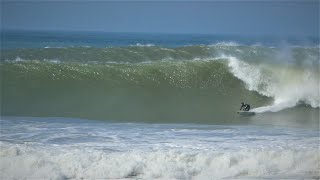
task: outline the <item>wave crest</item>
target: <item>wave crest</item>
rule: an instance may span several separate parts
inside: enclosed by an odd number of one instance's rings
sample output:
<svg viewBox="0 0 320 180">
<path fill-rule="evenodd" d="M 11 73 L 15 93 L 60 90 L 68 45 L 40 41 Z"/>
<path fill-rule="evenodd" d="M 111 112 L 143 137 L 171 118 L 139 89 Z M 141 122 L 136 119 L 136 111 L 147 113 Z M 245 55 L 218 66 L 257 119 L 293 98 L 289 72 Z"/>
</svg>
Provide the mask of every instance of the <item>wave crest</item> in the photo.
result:
<svg viewBox="0 0 320 180">
<path fill-rule="evenodd" d="M 306 67 L 295 67 L 294 65 L 268 64 L 250 64 L 240 60 L 235 57 L 230 56 L 223 58 L 227 58 L 229 62 L 228 65 L 233 75 L 244 82 L 249 90 L 258 92 L 260 94 L 266 96 L 271 97 L 275 100 L 272 105 L 257 108 L 252 110 L 259 113 L 269 111 L 275 112 L 287 108 L 293 107 L 302 102 L 316 108 L 320 107 L 319 83 L 320 85 L 319 71 Z"/>
</svg>

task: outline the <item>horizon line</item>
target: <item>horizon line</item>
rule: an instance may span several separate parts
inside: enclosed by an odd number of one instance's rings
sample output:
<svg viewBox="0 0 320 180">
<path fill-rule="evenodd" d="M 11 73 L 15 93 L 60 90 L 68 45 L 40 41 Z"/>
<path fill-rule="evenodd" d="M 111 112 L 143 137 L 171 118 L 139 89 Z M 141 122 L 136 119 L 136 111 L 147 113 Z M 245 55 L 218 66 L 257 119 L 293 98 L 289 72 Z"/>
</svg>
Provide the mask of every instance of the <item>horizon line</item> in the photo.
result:
<svg viewBox="0 0 320 180">
<path fill-rule="evenodd" d="M 40 32 L 80 32 L 78 33 L 84 32 L 82 33 L 88 32 L 95 33 L 93 32 L 100 33 L 117 33 L 138 34 L 157 34 L 178 35 L 219 35 L 232 36 L 253 37 L 282 37 L 291 38 L 295 37 L 298 38 L 305 37 L 312 38 L 316 38 L 320 39 L 320 35 L 316 36 L 312 35 L 300 35 L 280 34 L 249 34 L 225 33 L 221 33 L 211 32 L 213 33 L 195 32 L 156 32 L 130 31 L 114 31 L 96 30 L 80 29 L 82 30 L 74 29 L 37 29 L 9 28 L 0 28 L 1 33 L 2 32 L 9 31 L 19 31 Z"/>
</svg>

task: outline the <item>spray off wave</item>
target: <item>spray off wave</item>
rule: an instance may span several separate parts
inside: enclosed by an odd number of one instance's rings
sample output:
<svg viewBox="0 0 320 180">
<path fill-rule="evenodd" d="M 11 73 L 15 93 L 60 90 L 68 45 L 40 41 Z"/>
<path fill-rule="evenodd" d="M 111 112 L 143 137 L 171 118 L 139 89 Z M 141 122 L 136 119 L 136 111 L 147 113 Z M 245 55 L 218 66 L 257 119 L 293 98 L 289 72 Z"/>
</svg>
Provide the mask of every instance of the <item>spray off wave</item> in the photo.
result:
<svg viewBox="0 0 320 180">
<path fill-rule="evenodd" d="M 252 91 L 255 91 L 264 96 L 272 97 L 274 101 L 272 105 L 256 108 L 251 111 L 259 113 L 270 111 L 275 112 L 288 108 L 291 108 L 301 103 L 307 104 L 314 108 L 319 108 L 320 106 L 319 83 L 320 85 L 319 70 L 306 67 L 294 67 L 294 65 L 282 64 L 268 64 L 250 65 L 250 64 L 239 60 L 235 57 L 229 56 L 231 57 L 225 57 L 229 61 L 228 65 L 233 75 L 243 81 L 248 89 Z"/>
</svg>

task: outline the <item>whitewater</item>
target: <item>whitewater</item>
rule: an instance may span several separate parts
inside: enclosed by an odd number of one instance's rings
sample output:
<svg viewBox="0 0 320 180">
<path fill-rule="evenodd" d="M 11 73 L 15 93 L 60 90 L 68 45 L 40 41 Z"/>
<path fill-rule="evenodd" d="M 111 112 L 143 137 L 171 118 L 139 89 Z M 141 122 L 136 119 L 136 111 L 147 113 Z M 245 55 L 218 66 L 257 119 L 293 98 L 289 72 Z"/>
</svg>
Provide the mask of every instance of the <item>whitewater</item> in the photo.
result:
<svg viewBox="0 0 320 180">
<path fill-rule="evenodd" d="M 269 111 L 276 112 L 288 108 L 294 107 L 300 103 L 304 103 L 309 105 L 314 108 L 320 108 L 320 93 L 319 88 L 320 86 L 319 69 L 313 69 L 309 67 L 297 68 L 292 65 L 283 65 L 281 64 L 276 67 L 262 64 L 258 65 L 251 65 L 245 62 L 239 60 L 235 57 L 226 57 L 229 61 L 228 65 L 235 76 L 243 81 L 246 85 L 249 90 L 256 91 L 260 94 L 270 97 L 272 97 L 274 102 L 270 105 L 256 108 L 251 111 L 261 113 Z"/>
<path fill-rule="evenodd" d="M 315 130 L 296 129 L 247 126 L 229 126 L 182 124 L 160 124 L 118 123 L 76 119 L 54 118 L 15 118 L 3 117 L 1 121 L 2 126 L 0 155 L 1 165 L 0 173 L 3 179 L 130 179 L 212 179 L 245 179 L 306 179 L 319 178 L 319 132 Z"/>
</svg>

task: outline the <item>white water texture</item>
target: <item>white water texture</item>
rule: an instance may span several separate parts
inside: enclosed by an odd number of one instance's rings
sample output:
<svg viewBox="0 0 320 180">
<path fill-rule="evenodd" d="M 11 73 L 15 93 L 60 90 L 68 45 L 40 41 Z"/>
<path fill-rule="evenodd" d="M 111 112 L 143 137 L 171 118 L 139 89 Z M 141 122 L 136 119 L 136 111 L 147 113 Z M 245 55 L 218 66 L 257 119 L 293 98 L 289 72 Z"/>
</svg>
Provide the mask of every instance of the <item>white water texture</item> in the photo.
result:
<svg viewBox="0 0 320 180">
<path fill-rule="evenodd" d="M 36 179 L 104 179 L 134 178 L 151 179 L 157 178 L 166 179 L 209 179 L 213 177 L 218 179 L 223 178 L 265 177 L 271 176 L 280 177 L 289 177 L 293 178 L 319 176 L 318 171 L 320 158 L 317 150 L 296 151 L 292 150 L 267 150 L 263 151 L 253 150 L 244 150 L 237 152 L 201 152 L 187 153 L 176 150 L 168 151 L 158 151 L 152 152 L 130 151 L 126 153 L 107 152 L 95 150 L 83 150 L 80 148 L 62 148 L 52 147 L 44 149 L 18 145 L 11 147 L 3 147 L 0 152 L 2 165 L 1 170 L 1 176 L 5 179 L 21 179 L 25 178 Z"/>
<path fill-rule="evenodd" d="M 260 128 L 252 126 L 237 126 L 193 125 L 183 124 L 175 125 L 110 123 L 81 120 L 75 120 L 54 118 L 44 119 L 18 119 L 1 120 L 2 128 L 0 139 L 0 179 L 113 179 L 121 179 L 125 178 L 134 179 L 197 179 L 201 180 L 226 178 L 233 179 L 260 179 L 264 178 L 279 179 L 283 178 L 298 179 L 319 177 L 319 139 L 317 130 L 276 128 Z"/>
<path fill-rule="evenodd" d="M 249 90 L 258 92 L 259 94 L 273 98 L 274 100 L 273 104 L 253 109 L 252 111 L 259 113 L 270 111 L 272 112 L 276 112 L 284 109 L 293 107 L 300 103 L 303 103 L 309 105 L 314 108 L 320 107 L 320 98 L 319 83 L 320 85 L 319 69 L 315 68 L 296 66 L 293 64 L 276 63 L 278 64 L 271 63 L 267 64 L 267 63 L 261 64 L 249 63 L 232 56 L 223 56 L 228 59 L 228 63 L 231 73 L 244 82 Z"/>
</svg>

